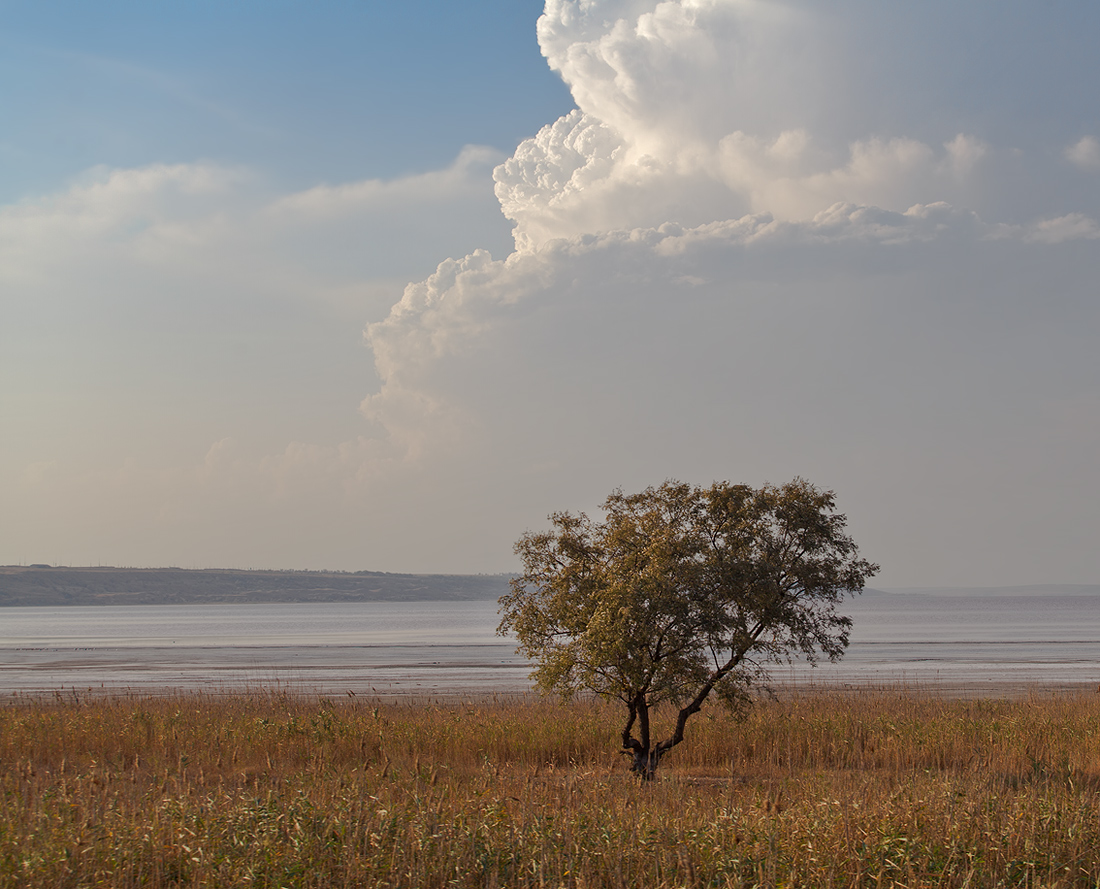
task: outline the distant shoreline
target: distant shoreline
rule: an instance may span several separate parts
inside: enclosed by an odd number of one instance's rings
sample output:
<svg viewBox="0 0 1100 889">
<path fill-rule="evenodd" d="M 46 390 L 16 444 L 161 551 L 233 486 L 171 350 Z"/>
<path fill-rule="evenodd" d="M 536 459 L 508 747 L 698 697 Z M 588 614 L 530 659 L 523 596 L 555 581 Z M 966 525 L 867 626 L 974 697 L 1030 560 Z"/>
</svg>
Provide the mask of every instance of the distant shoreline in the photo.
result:
<svg viewBox="0 0 1100 889">
<path fill-rule="evenodd" d="M 368 571 L 351 572 L 318 570 L 73 567 L 36 564 L 27 566 L 0 566 L 0 607 L 41 607 L 111 605 L 254 604 L 304 602 L 342 602 L 461 601 L 496 600 L 507 592 L 510 574 L 408 574 Z M 863 595 L 980 596 L 1100 596 L 1100 584 L 1033 584 L 990 587 L 895 587 L 865 590 Z"/>
<path fill-rule="evenodd" d="M 26 566 L 0 566 L 0 607 L 37 607 L 115 605 L 253 604 L 307 602 L 343 602 L 462 601 L 497 600 L 508 591 L 511 574 L 408 574 L 368 571 L 351 572 L 322 570 L 75 567 L 35 564 Z M 867 588 L 863 596 L 915 595 L 947 597 L 1100 596 L 1100 584 L 1033 584 L 1012 586 L 950 587 L 907 587 Z"/>
<path fill-rule="evenodd" d="M 368 571 L 354 572 L 288 570 L 76 567 L 34 566 L 0 566 L 0 607 L 40 607 L 114 605 L 247 604 L 299 602 L 412 601 L 457 601 L 496 600 L 507 591 L 511 575 L 467 575 L 399 574 Z"/>
</svg>

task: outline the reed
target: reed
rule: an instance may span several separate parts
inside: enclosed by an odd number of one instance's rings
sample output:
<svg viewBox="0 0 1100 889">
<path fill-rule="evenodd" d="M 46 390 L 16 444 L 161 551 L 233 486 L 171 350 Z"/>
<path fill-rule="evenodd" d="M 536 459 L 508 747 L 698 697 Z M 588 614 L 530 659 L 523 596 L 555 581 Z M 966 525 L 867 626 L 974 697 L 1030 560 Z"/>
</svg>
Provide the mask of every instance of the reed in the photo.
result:
<svg viewBox="0 0 1100 889">
<path fill-rule="evenodd" d="M 563 704 L 531 698 L 405 703 L 274 695 L 9 699 L 0 708 L 0 887 L 142 886 L 370 887 L 997 886 L 1100 886 L 1100 697 L 1035 695 L 1025 700 L 950 700 L 897 688 L 851 694 L 809 693 L 759 704 L 739 723 L 715 707 L 699 714 L 653 784 L 639 785 L 615 751 L 620 715 L 616 709 L 586 701 Z"/>
</svg>

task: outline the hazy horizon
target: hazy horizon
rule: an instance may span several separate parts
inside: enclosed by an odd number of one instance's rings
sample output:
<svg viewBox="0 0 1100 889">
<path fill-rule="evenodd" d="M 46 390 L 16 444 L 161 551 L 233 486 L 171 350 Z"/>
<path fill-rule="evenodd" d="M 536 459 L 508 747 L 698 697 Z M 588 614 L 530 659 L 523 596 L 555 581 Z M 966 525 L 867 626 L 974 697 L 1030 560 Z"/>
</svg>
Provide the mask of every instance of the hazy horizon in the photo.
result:
<svg viewBox="0 0 1100 889">
<path fill-rule="evenodd" d="M 1079 0 L 882 5 L 871 0 L 491 0 L 470 8 L 434 3 L 193 6 L 38 4 L 16 0 L 0 26 L 0 75 L 7 117 L 0 157 L 0 562 L 489 574 L 515 571 L 512 542 L 557 510 L 593 512 L 612 489 L 637 490 L 666 480 L 781 483 L 798 475 L 834 492 L 864 556 L 883 565 L 873 587 L 999 587 L 1100 582 L 1100 362 L 1096 357 L 1100 260 L 1099 6 Z"/>
<path fill-rule="evenodd" d="M 276 568 L 229 566 L 202 566 L 187 568 L 165 565 L 76 565 L 34 563 L 25 565 L 0 565 L 0 570 L 24 569 L 70 571 L 164 572 L 171 571 L 221 573 L 291 574 L 357 576 L 372 575 L 447 577 L 473 577 L 494 578 L 518 576 L 517 572 L 474 572 L 470 573 L 430 572 L 386 572 L 368 568 L 352 569 L 310 568 Z M 1042 597 L 1059 595 L 1068 597 L 1100 595 L 1100 584 L 1040 583 L 992 586 L 959 586 L 955 585 L 898 587 L 870 584 L 857 595 L 868 594 L 942 596 L 958 595 L 967 596 L 1029 596 Z"/>
</svg>

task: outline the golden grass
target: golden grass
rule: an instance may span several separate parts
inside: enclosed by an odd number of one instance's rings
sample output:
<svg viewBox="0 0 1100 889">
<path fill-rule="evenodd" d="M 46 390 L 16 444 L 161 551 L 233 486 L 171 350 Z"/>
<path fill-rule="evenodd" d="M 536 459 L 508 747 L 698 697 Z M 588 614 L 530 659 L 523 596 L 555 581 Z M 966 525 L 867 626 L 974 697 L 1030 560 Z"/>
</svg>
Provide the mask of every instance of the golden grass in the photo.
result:
<svg viewBox="0 0 1100 889">
<path fill-rule="evenodd" d="M 598 887 L 765 886 L 1049 887 L 1100 886 L 1100 697 L 1034 695 L 1023 701 L 951 701 L 899 690 L 846 695 L 817 693 L 757 705 L 744 722 L 734 723 L 713 706 L 689 722 L 687 740 L 667 757 L 653 785 L 639 785 L 615 751 L 620 713 L 588 701 L 564 705 L 532 699 L 400 705 L 260 694 L 229 697 L 10 699 L 0 709 L 0 886 Z"/>
</svg>

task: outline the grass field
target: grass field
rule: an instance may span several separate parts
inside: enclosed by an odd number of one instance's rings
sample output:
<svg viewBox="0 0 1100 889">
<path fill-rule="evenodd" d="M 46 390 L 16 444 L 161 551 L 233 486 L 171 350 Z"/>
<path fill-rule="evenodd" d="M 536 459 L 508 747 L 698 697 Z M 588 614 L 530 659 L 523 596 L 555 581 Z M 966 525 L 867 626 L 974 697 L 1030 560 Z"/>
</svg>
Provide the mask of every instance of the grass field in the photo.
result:
<svg viewBox="0 0 1100 889">
<path fill-rule="evenodd" d="M 652 785 L 639 785 L 614 747 L 621 714 L 600 704 L 515 700 L 394 704 L 257 694 L 229 697 L 7 699 L 0 708 L 0 886 L 490 887 L 901 886 L 1100 886 L 1100 696 L 1034 696 L 1021 701 L 953 701 L 897 690 L 832 695 L 815 693 L 759 704 L 742 723 L 732 722 L 715 706 L 698 715 Z"/>
</svg>

